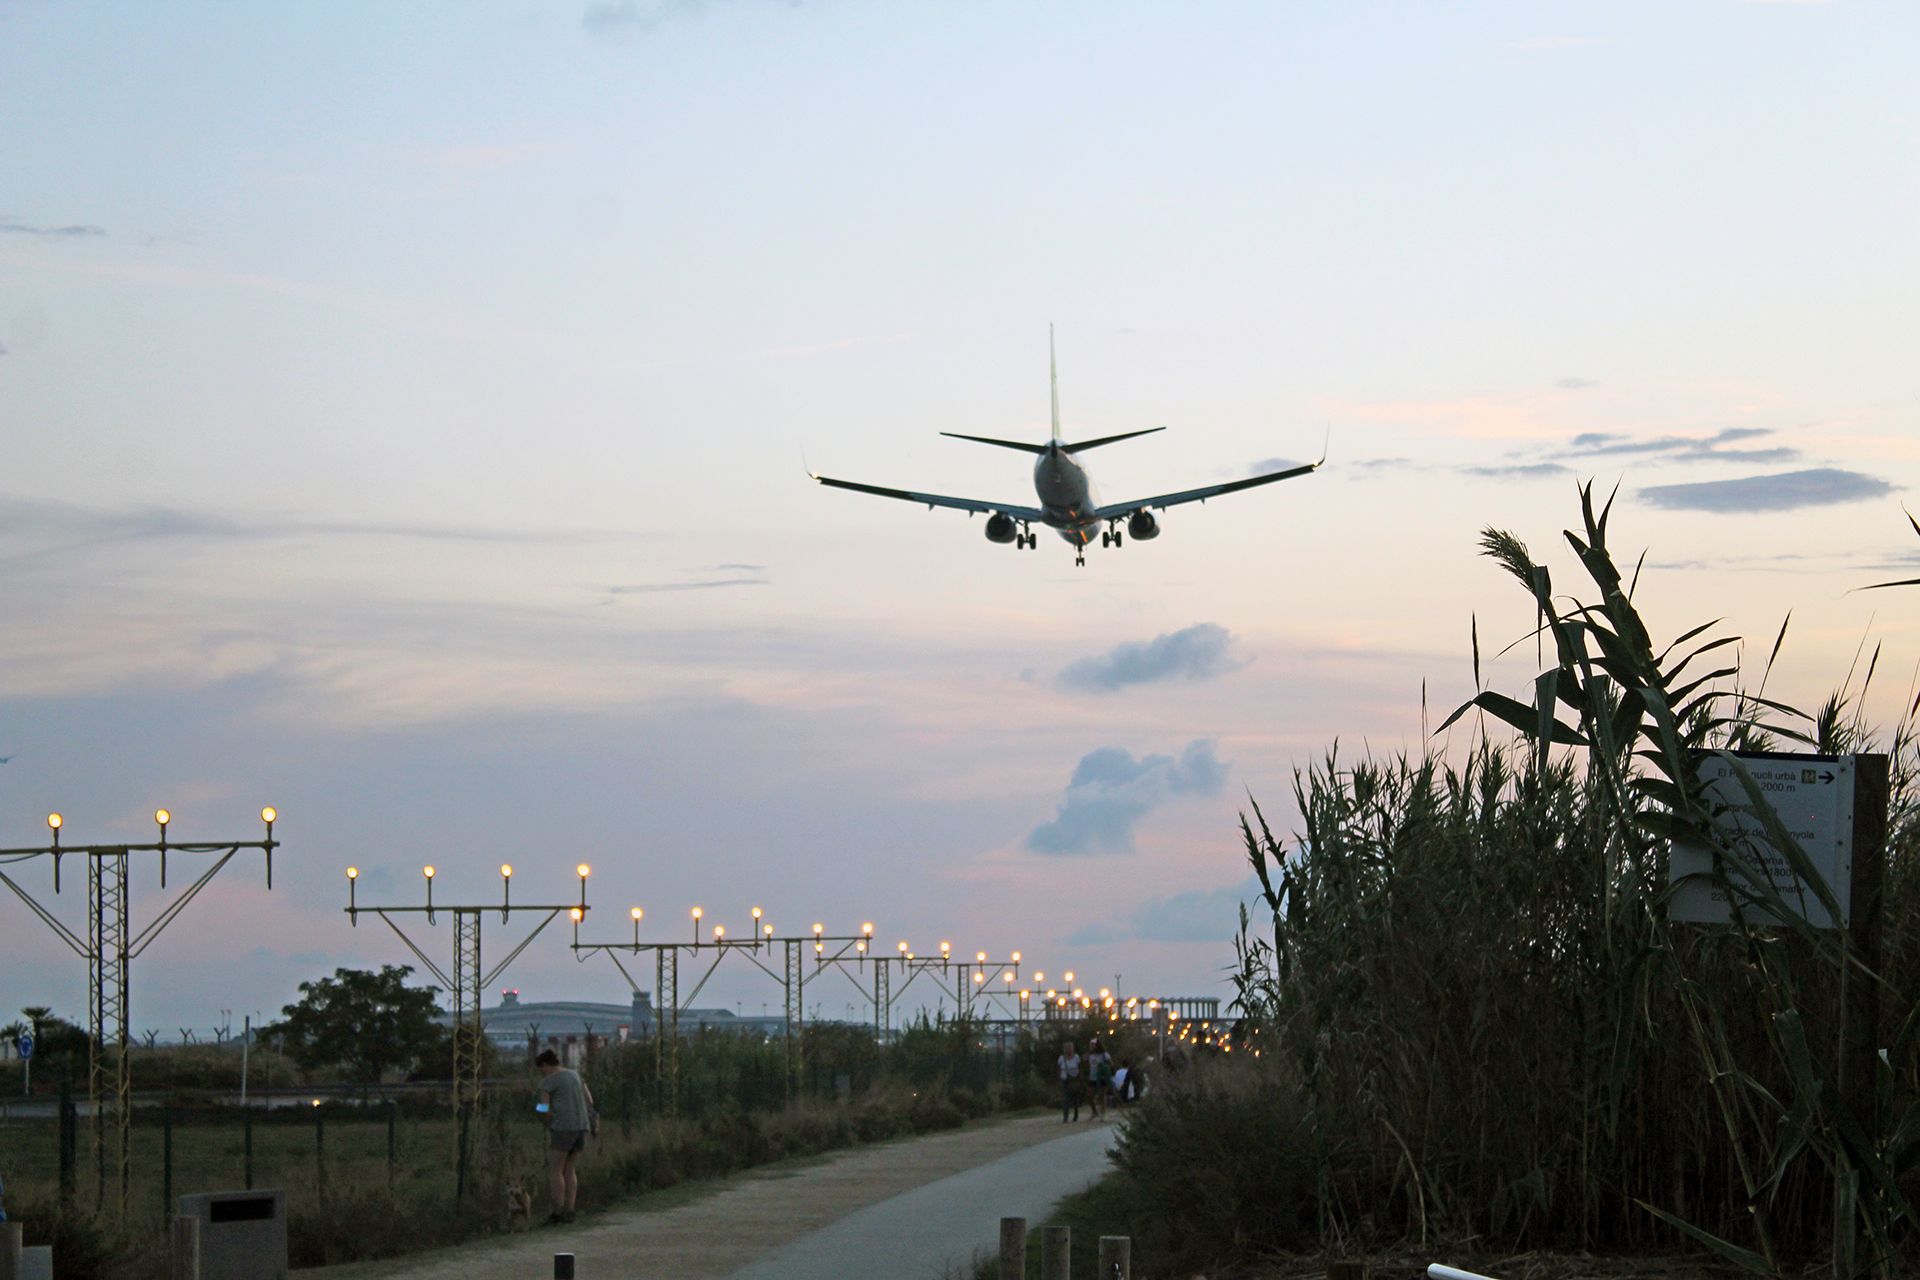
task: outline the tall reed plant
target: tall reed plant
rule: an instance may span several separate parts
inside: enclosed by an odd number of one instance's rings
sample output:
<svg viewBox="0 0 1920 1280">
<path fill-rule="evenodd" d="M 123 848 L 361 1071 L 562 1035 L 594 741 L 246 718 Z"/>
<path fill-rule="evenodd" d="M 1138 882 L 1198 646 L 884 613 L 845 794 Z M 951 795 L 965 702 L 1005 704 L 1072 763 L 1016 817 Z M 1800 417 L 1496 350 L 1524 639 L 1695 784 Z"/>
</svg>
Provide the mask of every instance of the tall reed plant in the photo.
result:
<svg viewBox="0 0 1920 1280">
<path fill-rule="evenodd" d="M 1913 1253 L 1920 1142 L 1916 1042 L 1920 1020 L 1920 836 L 1911 712 L 1895 731 L 1881 948 L 1866 955 L 1843 933 L 1807 927 L 1771 890 L 1739 881 L 1700 776 L 1701 753 L 1805 741 L 1824 749 L 1867 749 L 1869 736 L 1842 694 L 1811 718 L 1747 689 L 1711 622 L 1656 644 L 1607 545 L 1608 510 L 1582 489 L 1582 530 L 1566 534 L 1587 580 L 1587 598 L 1556 595 L 1549 571 L 1511 534 L 1488 529 L 1482 546 L 1533 598 L 1545 662 L 1525 700 L 1484 688 L 1446 723 L 1473 716 L 1481 731 L 1461 758 L 1326 759 L 1295 779 L 1304 830 L 1288 848 L 1255 805 L 1242 833 L 1272 921 L 1242 924 L 1238 999 L 1275 1071 L 1306 1100 L 1302 1138 L 1323 1153 L 1323 1232 L 1470 1233 L 1524 1243 L 1637 1249 L 1688 1238 L 1761 1275 L 1821 1255 L 1839 1276 L 1892 1276 Z M 1684 926 L 1668 920 L 1668 855 L 1676 839 L 1710 848 L 1716 877 L 1744 906 L 1728 926 Z M 1774 821 L 1767 839 L 1804 873 L 1806 852 Z M 1485 734 L 1489 719 L 1519 736 L 1512 746 Z"/>
</svg>

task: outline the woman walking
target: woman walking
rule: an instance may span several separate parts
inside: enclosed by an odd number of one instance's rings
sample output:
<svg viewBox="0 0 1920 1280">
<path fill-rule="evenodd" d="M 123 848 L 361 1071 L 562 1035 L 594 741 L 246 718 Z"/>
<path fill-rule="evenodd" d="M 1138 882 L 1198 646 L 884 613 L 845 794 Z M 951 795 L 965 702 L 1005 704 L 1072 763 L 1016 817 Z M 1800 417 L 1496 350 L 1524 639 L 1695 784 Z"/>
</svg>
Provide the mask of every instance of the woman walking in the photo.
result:
<svg viewBox="0 0 1920 1280">
<path fill-rule="evenodd" d="M 1057 1061 L 1060 1084 L 1063 1123 L 1078 1119 L 1081 1099 L 1082 1060 L 1072 1041 L 1068 1041 Z"/>
</svg>

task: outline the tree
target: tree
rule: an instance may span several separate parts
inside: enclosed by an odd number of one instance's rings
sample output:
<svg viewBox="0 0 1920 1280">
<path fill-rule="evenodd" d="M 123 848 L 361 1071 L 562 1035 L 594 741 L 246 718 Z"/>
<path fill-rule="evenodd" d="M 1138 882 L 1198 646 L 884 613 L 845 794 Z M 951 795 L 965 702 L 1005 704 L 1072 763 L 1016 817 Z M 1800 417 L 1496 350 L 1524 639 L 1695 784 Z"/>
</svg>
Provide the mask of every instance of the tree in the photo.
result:
<svg viewBox="0 0 1920 1280">
<path fill-rule="evenodd" d="M 409 1071 L 445 1039 L 435 1020 L 437 988 L 406 986 L 411 967 L 387 965 L 376 972 L 339 967 L 331 977 L 300 984 L 301 1001 L 282 1007 L 287 1020 L 271 1030 L 282 1038 L 286 1052 L 308 1073 L 340 1065 L 349 1079 L 362 1084 L 377 1083 L 389 1070 Z"/>
</svg>

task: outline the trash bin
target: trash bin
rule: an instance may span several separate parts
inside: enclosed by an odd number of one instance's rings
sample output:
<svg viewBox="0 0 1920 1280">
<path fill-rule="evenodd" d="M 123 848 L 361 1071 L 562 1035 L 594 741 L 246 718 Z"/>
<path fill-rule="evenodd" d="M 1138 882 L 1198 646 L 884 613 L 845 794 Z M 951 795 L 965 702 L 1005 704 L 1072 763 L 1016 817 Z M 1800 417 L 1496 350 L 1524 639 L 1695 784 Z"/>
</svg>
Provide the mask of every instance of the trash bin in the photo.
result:
<svg viewBox="0 0 1920 1280">
<path fill-rule="evenodd" d="M 200 1280 L 285 1280 L 288 1274 L 288 1241 L 284 1192 L 277 1189 L 193 1194 L 179 1197 L 179 1214 L 197 1218 L 201 1221 Z"/>
</svg>

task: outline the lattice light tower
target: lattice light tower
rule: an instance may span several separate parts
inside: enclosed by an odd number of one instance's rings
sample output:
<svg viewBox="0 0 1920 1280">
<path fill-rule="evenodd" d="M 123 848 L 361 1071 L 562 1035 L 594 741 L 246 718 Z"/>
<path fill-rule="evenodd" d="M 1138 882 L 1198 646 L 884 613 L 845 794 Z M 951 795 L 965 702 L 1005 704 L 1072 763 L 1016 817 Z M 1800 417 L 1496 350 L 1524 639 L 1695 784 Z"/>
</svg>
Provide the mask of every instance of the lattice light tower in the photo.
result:
<svg viewBox="0 0 1920 1280">
<path fill-rule="evenodd" d="M 656 1078 L 660 1083 L 662 1106 L 670 1111 L 678 1108 L 679 1016 L 698 996 L 728 954 L 738 954 L 782 986 L 786 1086 L 789 1096 L 798 1090 L 803 1070 L 804 994 L 809 977 L 806 962 L 807 948 L 812 947 L 816 972 L 846 962 L 863 963 L 869 949 L 873 925 L 867 923 L 859 935 L 827 935 L 823 924 L 815 923 L 810 934 L 779 935 L 760 907 L 752 907 L 750 937 L 729 936 L 724 925 L 712 924 L 710 937 L 702 937 L 704 908 L 691 908 L 691 939 L 684 941 L 642 941 L 639 933 L 645 910 L 637 906 L 630 909 L 634 932 L 632 941 L 582 943 L 576 938 L 574 949 L 579 959 L 599 952 L 612 961 L 636 993 L 642 990 L 619 953 L 654 956 L 656 974 L 654 1043 Z M 684 951 L 695 957 L 712 952 L 713 959 L 683 1000 L 679 988 L 680 955 Z M 876 1032 L 885 1025 L 885 965 L 876 965 L 874 1003 Z M 782 953 L 782 968 L 776 973 L 770 962 L 775 949 Z"/>
<path fill-rule="evenodd" d="M 729 954 L 738 954 L 782 986 L 787 1095 L 797 1094 L 802 1080 L 805 985 L 832 968 L 842 972 L 871 1006 L 875 1038 L 883 1042 L 891 1038 L 894 1006 L 923 973 L 956 974 L 954 989 L 938 988 L 942 997 L 952 995 L 961 1014 L 969 1014 L 980 1000 L 1020 999 L 1017 1016 L 1024 1016 L 1026 993 L 1015 993 L 1022 953 L 1013 952 L 1011 965 L 990 964 L 982 951 L 972 963 L 953 957 L 950 943 L 942 942 L 937 956 L 920 956 L 903 940 L 894 954 L 874 948 L 874 923 L 865 921 L 854 935 L 829 935 L 818 921 L 807 934 L 779 935 L 760 907 L 753 907 L 748 936 L 729 936 L 723 924 L 706 925 L 703 907 L 690 909 L 691 937 L 683 941 L 642 941 L 640 934 L 644 909 L 631 907 L 632 941 L 573 943 L 577 957 L 604 953 L 637 994 L 641 988 L 619 954 L 653 955 L 656 969 L 654 1052 L 662 1106 L 670 1111 L 678 1107 L 679 1020 Z M 681 997 L 678 973 L 682 951 L 696 958 L 710 952 L 713 957 L 691 991 Z M 772 952 L 781 950 L 784 964 L 778 973 L 771 966 Z M 984 992 L 990 975 L 1007 989 Z M 870 980 L 855 975 L 871 965 Z M 896 969 L 905 979 L 895 985 Z"/>
<path fill-rule="evenodd" d="M 378 916 L 452 997 L 452 1099 L 460 1125 L 460 1159 L 464 1184 L 466 1120 L 481 1094 L 485 1034 L 481 1006 L 485 992 L 546 927 L 565 913 L 576 929 L 588 910 L 586 891 L 591 868 L 585 862 L 575 867 L 579 883 L 579 901 L 565 904 L 516 904 L 511 901 L 512 865 L 503 863 L 499 868 L 503 894 L 500 903 L 483 905 L 435 905 L 432 890 L 437 870 L 431 863 L 422 868 L 426 896 L 422 905 L 368 906 L 357 903 L 358 867 L 346 868 L 350 902 L 345 909 L 355 927 L 362 912 Z M 516 912 L 541 916 L 530 932 L 491 970 L 482 970 L 482 920 L 489 913 L 498 913 L 503 924 Z M 422 914 L 430 927 L 443 912 L 453 919 L 453 967 L 451 976 L 394 921 L 397 915 Z"/>
<path fill-rule="evenodd" d="M 129 992 L 131 964 L 242 849 L 260 849 L 265 856 L 266 884 L 270 891 L 276 810 L 270 806 L 260 810 L 266 838 L 250 841 L 176 842 L 167 835 L 174 815 L 163 807 L 154 813 L 159 839 L 150 843 L 63 845 L 60 837 L 66 821 L 58 811 L 46 817 L 52 843 L 41 847 L 0 849 L 0 865 L 47 857 L 52 861 L 54 893 L 61 892 L 61 861 L 70 855 L 87 859 L 88 916 L 84 940 L 10 876 L 0 871 L 2 882 L 76 954 L 87 960 L 90 992 L 88 1014 L 89 1052 L 88 1088 L 96 1166 L 96 1204 L 105 1204 L 110 1171 L 117 1183 L 119 1204 L 124 1215 L 130 1176 L 130 1133 Z M 129 858 L 140 853 L 158 854 L 161 889 L 166 889 L 169 854 L 214 856 L 216 860 L 136 934 L 130 922 Z"/>
</svg>

